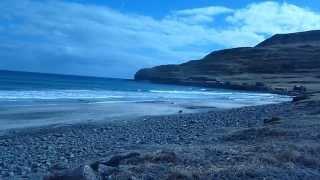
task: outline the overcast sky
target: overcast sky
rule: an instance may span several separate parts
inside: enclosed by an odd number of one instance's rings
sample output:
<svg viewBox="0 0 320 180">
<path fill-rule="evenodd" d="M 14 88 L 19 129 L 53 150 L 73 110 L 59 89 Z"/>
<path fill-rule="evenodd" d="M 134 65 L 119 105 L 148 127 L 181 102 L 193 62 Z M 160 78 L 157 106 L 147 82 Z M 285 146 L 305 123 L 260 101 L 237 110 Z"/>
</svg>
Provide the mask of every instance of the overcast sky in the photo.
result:
<svg viewBox="0 0 320 180">
<path fill-rule="evenodd" d="M 319 0 L 265 1 L 239 0 L 191 0 L 185 1 L 159 0 L 41 0 L 0 0 L 0 69 L 55 73 L 127 78 L 132 78 L 135 72 L 140 68 L 163 64 L 173 64 L 200 58 L 214 50 L 243 46 L 253 46 L 273 34 L 320 29 L 320 5 Z"/>
</svg>

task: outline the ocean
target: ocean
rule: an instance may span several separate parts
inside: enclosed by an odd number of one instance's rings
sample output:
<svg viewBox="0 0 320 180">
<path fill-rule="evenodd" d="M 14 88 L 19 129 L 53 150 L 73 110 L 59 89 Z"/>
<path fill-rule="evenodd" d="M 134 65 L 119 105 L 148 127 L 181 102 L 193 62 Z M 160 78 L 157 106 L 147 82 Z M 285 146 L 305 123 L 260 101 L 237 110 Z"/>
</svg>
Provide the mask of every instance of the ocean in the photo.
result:
<svg viewBox="0 0 320 180">
<path fill-rule="evenodd" d="M 202 101 L 211 102 L 219 107 L 219 103 L 224 104 L 232 104 L 236 106 L 244 106 L 277 103 L 290 100 L 290 97 L 272 94 L 225 90 L 221 89 L 212 89 L 197 87 L 181 86 L 161 84 L 157 84 L 148 82 L 138 82 L 133 80 L 108 78 L 77 76 L 25 72 L 5 71 L 0 71 L 0 105 L 5 103 L 18 104 L 22 104 L 40 102 L 38 103 L 63 101 L 76 102 L 103 103 L 136 102 L 148 102 L 165 101 L 169 102 L 182 101 Z"/>
</svg>

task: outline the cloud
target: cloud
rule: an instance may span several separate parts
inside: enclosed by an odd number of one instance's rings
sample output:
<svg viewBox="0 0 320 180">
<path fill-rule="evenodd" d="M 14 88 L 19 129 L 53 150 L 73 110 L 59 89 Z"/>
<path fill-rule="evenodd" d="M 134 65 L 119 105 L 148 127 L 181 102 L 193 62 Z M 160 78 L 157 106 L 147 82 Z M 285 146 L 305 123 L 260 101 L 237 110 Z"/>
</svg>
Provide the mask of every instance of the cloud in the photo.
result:
<svg viewBox="0 0 320 180">
<path fill-rule="evenodd" d="M 311 30 L 320 28 L 320 12 L 315 12 L 307 8 L 303 8 L 292 4 L 284 3 L 280 3 L 269 1 L 270 2 L 258 3 L 254 3 L 249 5 L 245 8 L 237 10 L 233 15 L 229 16 L 226 20 L 236 29 L 243 29 L 241 30 L 259 34 L 266 34 L 287 33 L 301 31 Z"/>
<path fill-rule="evenodd" d="M 267 37 L 275 33 L 282 33 L 307 30 L 319 28 L 320 14 L 307 8 L 302 8 L 291 4 L 272 2 L 255 3 L 239 9 L 231 9 L 226 7 L 214 6 L 174 11 L 159 19 L 155 19 L 149 16 L 119 12 L 104 6 L 100 6 L 68 2 L 69 1 L 2 0 L 0 4 L 0 34 L 0 58 L 1 62 L 0 69 L 6 69 L 75 74 L 122 77 L 132 77 L 137 70 L 143 67 L 149 67 L 154 65 L 180 63 L 187 60 L 200 58 L 212 50 L 240 46 L 252 46 Z"/>
<path fill-rule="evenodd" d="M 170 19 L 172 19 L 172 18 L 178 21 L 182 21 L 185 23 L 192 24 L 205 23 L 209 23 L 213 21 L 215 16 L 226 14 L 233 12 L 233 10 L 229 8 L 218 6 L 208 6 L 210 7 L 198 8 L 190 9 L 186 9 L 182 10 L 174 11 L 171 16 L 167 17 Z"/>
</svg>

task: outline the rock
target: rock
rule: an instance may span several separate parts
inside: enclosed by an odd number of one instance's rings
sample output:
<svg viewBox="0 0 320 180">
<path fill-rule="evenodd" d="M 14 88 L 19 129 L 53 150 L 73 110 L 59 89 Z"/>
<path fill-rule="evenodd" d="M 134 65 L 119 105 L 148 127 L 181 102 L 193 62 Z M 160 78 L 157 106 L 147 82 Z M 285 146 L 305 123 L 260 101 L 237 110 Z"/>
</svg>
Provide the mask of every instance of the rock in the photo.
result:
<svg viewBox="0 0 320 180">
<path fill-rule="evenodd" d="M 112 175 L 108 176 L 108 179 L 113 180 L 140 180 L 140 179 L 134 176 L 134 174 L 128 171 L 122 171 L 116 174 L 117 175 Z"/>
<path fill-rule="evenodd" d="M 127 141 L 127 139 L 123 137 L 121 137 L 117 140 L 122 141 Z"/>
<path fill-rule="evenodd" d="M 9 144 L 8 140 L 3 140 L 5 141 L 0 141 L 0 146 L 3 146 L 8 147 L 9 145 Z"/>
<path fill-rule="evenodd" d="M 281 87 L 277 87 L 273 89 L 275 90 L 275 91 L 280 93 L 283 92 L 288 92 L 288 89 L 286 88 Z"/>
<path fill-rule="evenodd" d="M 303 93 L 301 92 L 306 92 L 307 90 L 308 89 L 304 86 L 300 85 L 297 85 L 293 87 L 293 91 Z"/>
<path fill-rule="evenodd" d="M 67 166 L 66 165 L 61 163 L 56 163 L 58 164 L 54 164 L 50 169 L 50 171 L 57 171 L 66 170 L 67 168 Z"/>
<path fill-rule="evenodd" d="M 40 167 L 41 165 L 38 163 L 32 163 L 31 166 L 32 169 L 36 169 Z"/>
<path fill-rule="evenodd" d="M 119 169 L 114 167 L 108 166 L 101 164 L 99 164 L 98 168 L 98 172 L 101 177 L 104 177 L 109 176 L 115 173 L 119 172 Z"/>
<path fill-rule="evenodd" d="M 68 170 L 57 172 L 55 172 L 49 175 L 44 177 L 43 180 L 98 180 L 98 179 L 95 173 L 91 167 L 87 165 L 80 167 L 73 170 Z"/>
<path fill-rule="evenodd" d="M 197 179 L 199 178 L 195 177 L 194 178 L 189 176 L 189 175 L 178 172 L 172 172 L 168 175 L 167 180 L 190 180 Z"/>
<path fill-rule="evenodd" d="M 265 83 L 261 82 L 256 82 L 255 86 L 258 87 L 266 87 Z"/>
<path fill-rule="evenodd" d="M 122 162 L 120 161 L 126 160 L 132 158 L 139 157 L 140 155 L 141 154 L 137 153 L 133 152 L 135 153 L 131 153 L 123 155 L 118 155 L 111 157 L 108 161 L 101 163 L 108 166 L 115 167 L 120 166 L 118 165 Z"/>
<path fill-rule="evenodd" d="M 246 87 L 250 85 L 247 83 L 242 83 L 241 86 L 242 86 Z"/>
<path fill-rule="evenodd" d="M 297 102 L 305 100 L 309 98 L 309 96 L 307 95 L 299 95 L 301 96 L 297 96 L 293 97 L 292 102 Z"/>
<path fill-rule="evenodd" d="M 204 76 L 198 76 L 194 77 L 189 77 L 188 80 L 199 81 L 211 81 L 213 80 L 209 78 Z"/>
<path fill-rule="evenodd" d="M 61 133 L 62 134 L 57 134 L 59 133 L 51 135 L 56 138 L 60 138 L 65 136 L 65 135 Z"/>
<path fill-rule="evenodd" d="M 162 163 L 176 163 L 178 159 L 175 153 L 174 152 L 166 151 L 158 151 L 160 152 L 155 152 L 157 153 L 153 156 L 152 160 L 153 162 Z"/>
<path fill-rule="evenodd" d="M 273 117 L 270 119 L 264 119 L 264 124 L 273 124 L 278 123 L 282 120 L 278 117 Z"/>
</svg>

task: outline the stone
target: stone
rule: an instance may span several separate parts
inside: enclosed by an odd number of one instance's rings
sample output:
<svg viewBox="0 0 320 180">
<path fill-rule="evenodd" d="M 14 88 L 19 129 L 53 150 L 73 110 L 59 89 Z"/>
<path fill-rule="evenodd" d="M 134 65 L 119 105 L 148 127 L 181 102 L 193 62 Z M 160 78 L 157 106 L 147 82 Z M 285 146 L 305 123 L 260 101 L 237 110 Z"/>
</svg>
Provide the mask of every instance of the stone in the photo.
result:
<svg viewBox="0 0 320 180">
<path fill-rule="evenodd" d="M 302 96 L 297 96 L 293 97 L 292 102 L 297 102 L 305 100 L 309 98 L 309 96 L 307 95 L 300 95 Z"/>
<path fill-rule="evenodd" d="M 282 120 L 281 119 L 277 117 L 273 117 L 270 119 L 264 119 L 264 124 L 273 124 L 278 123 Z"/>
<path fill-rule="evenodd" d="M 108 166 L 101 164 L 99 164 L 98 167 L 98 172 L 100 176 L 104 177 L 109 176 L 115 173 L 119 172 L 119 169 L 115 167 Z"/>
<path fill-rule="evenodd" d="M 86 165 L 72 170 L 67 170 L 58 172 L 54 172 L 51 174 L 42 178 L 45 180 L 98 180 L 98 178 L 93 170 L 90 166 Z"/>
<path fill-rule="evenodd" d="M 258 87 L 265 87 L 266 86 L 265 83 L 261 82 L 256 82 L 255 86 Z"/>
<path fill-rule="evenodd" d="M 307 88 L 305 86 L 297 85 L 293 87 L 293 91 L 300 92 L 306 92 L 307 90 Z"/>
<path fill-rule="evenodd" d="M 108 166 L 115 167 L 120 166 L 118 165 L 122 162 L 121 161 L 128 159 L 133 158 L 140 156 L 140 154 L 138 153 L 128 153 L 130 154 L 121 155 L 117 155 L 112 157 L 107 161 L 101 164 L 104 164 Z"/>
<path fill-rule="evenodd" d="M 57 171 L 66 170 L 67 168 L 67 166 L 66 165 L 61 163 L 56 163 L 58 164 L 54 164 L 50 169 L 52 171 Z"/>
<path fill-rule="evenodd" d="M 156 152 L 152 159 L 152 161 L 159 163 L 159 162 L 168 163 L 176 163 L 178 159 L 175 153 L 174 152 L 166 151 L 158 151 L 160 152 Z"/>
</svg>

